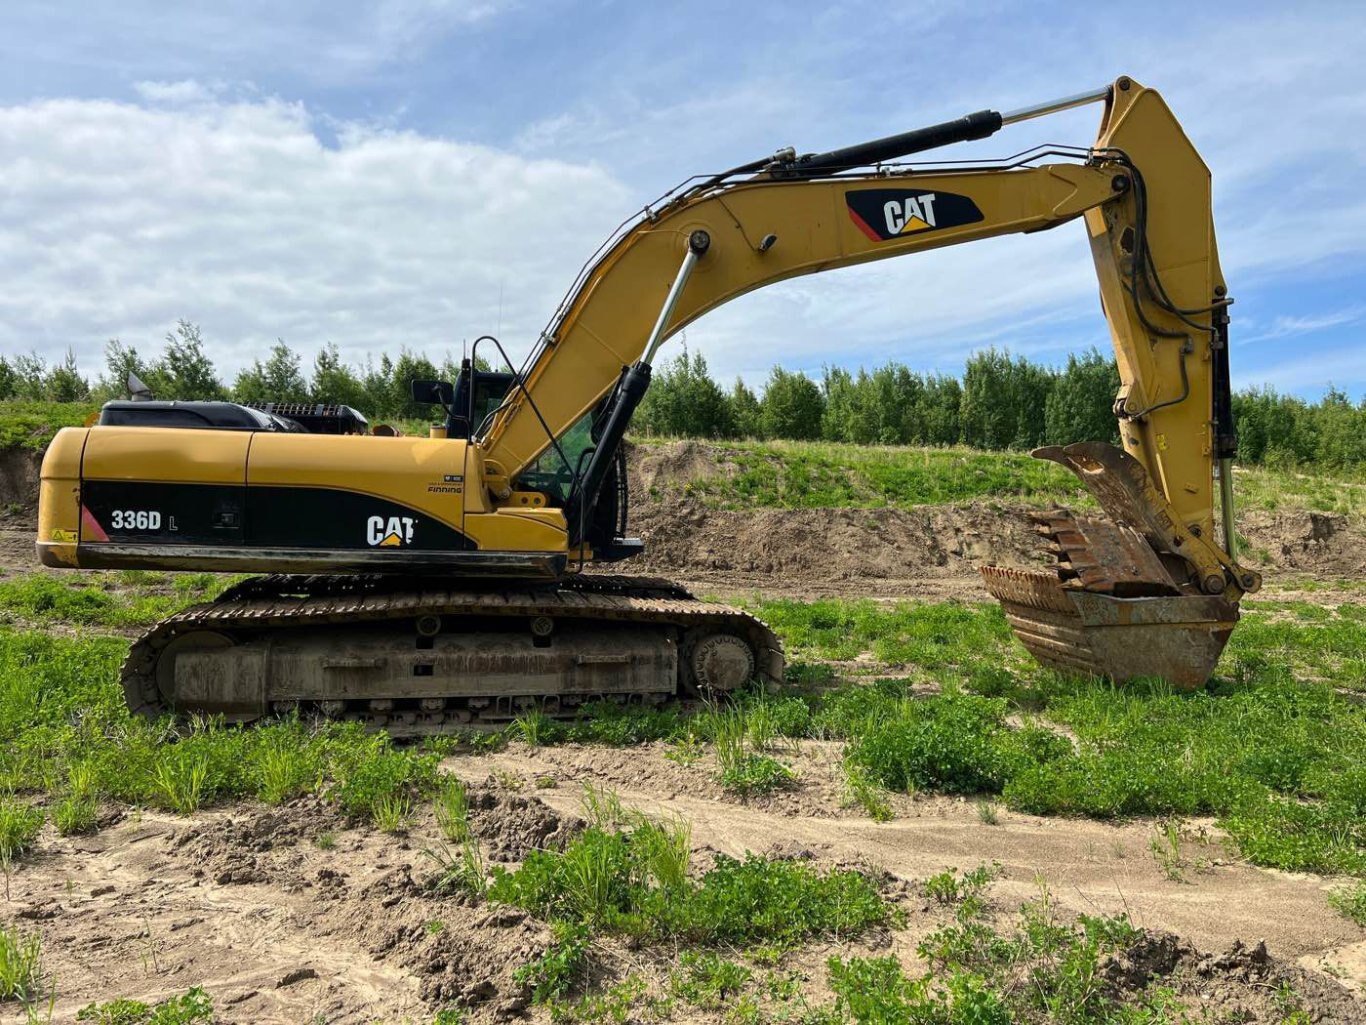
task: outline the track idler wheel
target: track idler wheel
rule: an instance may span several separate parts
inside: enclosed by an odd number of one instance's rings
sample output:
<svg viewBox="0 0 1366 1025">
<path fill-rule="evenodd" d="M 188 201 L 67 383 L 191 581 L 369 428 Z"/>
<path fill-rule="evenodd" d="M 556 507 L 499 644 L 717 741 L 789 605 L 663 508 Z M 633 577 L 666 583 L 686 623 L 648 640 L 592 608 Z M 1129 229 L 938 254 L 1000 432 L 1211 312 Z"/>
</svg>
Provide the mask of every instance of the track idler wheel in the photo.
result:
<svg viewBox="0 0 1366 1025">
<path fill-rule="evenodd" d="M 689 637 L 685 642 L 683 654 L 685 682 L 689 690 L 703 697 L 720 695 L 736 690 L 756 677 L 756 659 L 751 645 L 741 637 L 728 632 L 708 632 Z"/>
</svg>

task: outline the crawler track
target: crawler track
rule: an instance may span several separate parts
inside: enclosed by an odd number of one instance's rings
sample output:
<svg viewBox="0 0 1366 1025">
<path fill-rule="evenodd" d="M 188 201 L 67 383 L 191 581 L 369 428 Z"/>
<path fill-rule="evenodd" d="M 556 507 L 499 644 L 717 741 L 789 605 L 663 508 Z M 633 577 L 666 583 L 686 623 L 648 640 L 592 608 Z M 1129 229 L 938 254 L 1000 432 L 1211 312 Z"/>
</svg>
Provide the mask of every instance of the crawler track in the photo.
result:
<svg viewBox="0 0 1366 1025">
<path fill-rule="evenodd" d="M 532 706 L 552 715 L 569 716 L 584 702 L 598 699 L 658 704 L 685 692 L 708 689 L 695 670 L 697 646 L 717 636 L 744 642 L 753 658 L 753 677 L 781 684 L 784 664 L 780 641 L 763 622 L 740 609 L 701 601 L 668 580 L 588 574 L 548 586 L 454 588 L 434 586 L 430 580 L 385 577 L 273 575 L 250 579 L 226 591 L 214 602 L 193 606 L 161 622 L 132 645 L 121 675 L 127 701 L 132 711 L 149 717 L 223 711 L 239 721 L 297 708 L 404 734 L 438 733 L 456 727 L 504 722 Z M 505 637 L 527 646 L 516 625 L 546 619 L 571 648 L 576 631 L 594 631 L 610 645 L 614 629 L 637 644 L 654 642 L 677 652 L 677 678 L 670 687 L 609 686 L 598 692 L 562 689 L 542 694 L 500 693 L 459 681 L 443 694 L 440 675 L 412 694 L 378 692 L 374 698 L 356 695 L 356 688 L 320 688 L 317 693 L 276 695 L 267 654 L 258 707 L 228 708 L 182 699 L 174 660 L 177 653 L 222 651 L 250 643 L 265 651 L 300 643 L 333 645 L 339 651 L 364 631 L 393 631 L 396 646 L 413 636 L 414 626 L 433 623 L 455 637 L 464 629 L 482 629 L 477 659 L 508 661 L 514 657 L 497 650 L 497 638 Z M 579 662 L 614 661 L 611 655 L 578 655 Z M 216 645 L 195 648 L 194 638 L 213 637 Z"/>
</svg>

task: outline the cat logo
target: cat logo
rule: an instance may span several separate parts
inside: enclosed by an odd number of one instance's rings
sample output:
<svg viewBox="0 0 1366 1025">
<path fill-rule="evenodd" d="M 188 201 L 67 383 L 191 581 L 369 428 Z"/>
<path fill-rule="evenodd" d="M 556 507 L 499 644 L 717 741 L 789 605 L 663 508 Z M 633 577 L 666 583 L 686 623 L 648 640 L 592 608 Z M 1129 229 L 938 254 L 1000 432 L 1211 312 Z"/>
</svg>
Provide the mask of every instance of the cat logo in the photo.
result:
<svg viewBox="0 0 1366 1025">
<path fill-rule="evenodd" d="M 411 544 L 413 540 L 415 519 L 411 517 L 393 517 L 371 516 L 367 522 L 367 543 L 373 547 L 400 547 Z"/>
<path fill-rule="evenodd" d="M 847 210 L 854 224 L 873 241 L 886 241 L 940 229 L 979 222 L 985 218 L 970 198 L 956 194 L 915 189 L 882 189 L 850 190 L 846 195 Z"/>
</svg>

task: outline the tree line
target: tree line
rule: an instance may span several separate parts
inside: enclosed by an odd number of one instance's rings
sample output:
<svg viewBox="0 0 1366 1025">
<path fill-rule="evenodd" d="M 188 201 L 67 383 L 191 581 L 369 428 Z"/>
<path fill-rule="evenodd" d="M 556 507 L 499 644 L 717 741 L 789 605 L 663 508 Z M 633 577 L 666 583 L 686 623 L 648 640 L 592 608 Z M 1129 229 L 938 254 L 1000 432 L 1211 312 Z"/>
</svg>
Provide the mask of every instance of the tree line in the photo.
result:
<svg viewBox="0 0 1366 1025">
<path fill-rule="evenodd" d="M 1083 440 L 1118 441 L 1112 408 L 1120 380 L 1113 359 L 1093 349 L 1052 368 L 993 348 L 971 355 L 961 376 L 919 373 L 895 362 L 870 370 L 826 367 L 819 380 L 775 365 L 759 391 L 739 380 L 727 391 L 714 380 L 701 353 L 686 351 L 659 367 L 635 419 L 634 430 L 647 435 L 723 439 L 825 440 L 860 444 L 963 445 L 985 449 L 1018 449 Z M 282 341 L 224 385 L 208 355 L 198 326 L 183 320 L 165 338 L 160 355 L 149 359 L 116 339 L 106 345 L 104 372 L 94 382 L 82 374 L 72 353 L 52 367 L 38 356 L 0 357 L 0 399 L 97 402 L 124 395 L 128 372 L 136 373 L 159 398 L 326 402 L 350 405 L 372 418 L 416 419 L 430 416 L 430 408 L 411 402 L 408 382 L 413 378 L 454 380 L 459 370 L 448 355 L 440 365 L 408 350 L 354 367 L 342 361 L 335 345 L 324 345 L 305 374 L 302 357 Z M 1240 391 L 1233 400 L 1242 461 L 1280 466 L 1313 464 L 1342 469 L 1366 464 L 1366 398 L 1357 403 L 1335 388 L 1313 403 L 1267 387 Z"/>
</svg>

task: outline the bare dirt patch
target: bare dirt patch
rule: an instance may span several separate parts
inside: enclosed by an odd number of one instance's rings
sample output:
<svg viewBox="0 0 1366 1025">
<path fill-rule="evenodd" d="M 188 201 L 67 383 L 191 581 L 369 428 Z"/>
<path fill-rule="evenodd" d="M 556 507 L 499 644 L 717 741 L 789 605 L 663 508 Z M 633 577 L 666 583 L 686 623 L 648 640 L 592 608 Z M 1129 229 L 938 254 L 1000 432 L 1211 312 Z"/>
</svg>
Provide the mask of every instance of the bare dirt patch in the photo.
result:
<svg viewBox="0 0 1366 1025">
<path fill-rule="evenodd" d="M 441 1007 L 466 1006 L 473 1022 L 548 1021 L 513 972 L 545 951 L 551 932 L 524 912 L 432 890 L 434 863 L 421 852 L 440 842 L 433 820 L 421 811 L 405 836 L 390 836 L 347 824 L 326 803 L 307 799 L 275 810 L 251 804 L 183 819 L 147 812 L 129 816 L 93 837 L 64 839 L 45 833 L 39 854 L 19 865 L 0 922 L 44 938 L 45 964 L 60 994 L 53 1020 L 70 1020 L 85 1003 L 124 996 L 153 1002 L 200 984 L 212 993 L 221 1023 L 427 1021 Z M 907 915 L 906 928 L 873 930 L 853 942 L 819 941 L 783 961 L 813 1005 L 829 999 L 826 958 L 893 954 L 918 971 L 917 943 L 946 922 L 945 910 L 923 896 L 917 881 L 945 869 L 996 861 L 1004 874 L 990 894 L 992 920 L 1002 929 L 1022 902 L 1038 898 L 1045 880 L 1058 916 L 1125 912 L 1155 935 L 1104 968 L 1117 993 L 1134 992 L 1152 980 L 1174 987 L 1189 1004 L 1272 1023 L 1275 993 L 1287 982 L 1319 1022 L 1366 1021 L 1366 1008 L 1348 987 L 1366 982 L 1353 953 L 1362 946 L 1359 929 L 1327 910 L 1321 880 L 1252 869 L 1210 847 L 1211 865 L 1179 882 L 1166 878 L 1146 851 L 1151 825 L 1053 821 L 1002 811 L 997 826 L 981 823 L 971 802 L 942 798 L 898 797 L 898 819 L 881 825 L 834 805 L 816 784 L 806 813 L 786 804 L 712 799 L 708 766 L 676 767 L 657 752 L 607 752 L 586 748 L 517 749 L 495 755 L 450 758 L 444 766 L 471 782 L 471 826 L 490 859 L 562 842 L 580 827 L 580 790 L 569 776 L 572 765 L 595 783 L 634 768 L 634 780 L 616 791 L 627 806 L 654 815 L 682 815 L 691 821 L 694 871 L 704 871 L 720 853 L 738 858 L 748 851 L 869 872 Z M 609 980 L 635 970 L 663 979 L 674 962 L 664 953 L 607 940 L 595 945 L 594 977 Z M 557 785 L 532 792 L 508 787 L 514 777 L 556 774 Z M 721 1021 L 724 1014 L 685 1011 L 678 1021 Z M 602 763 L 610 755 L 622 756 L 620 771 Z M 814 784 L 817 762 L 801 763 Z"/>
</svg>

